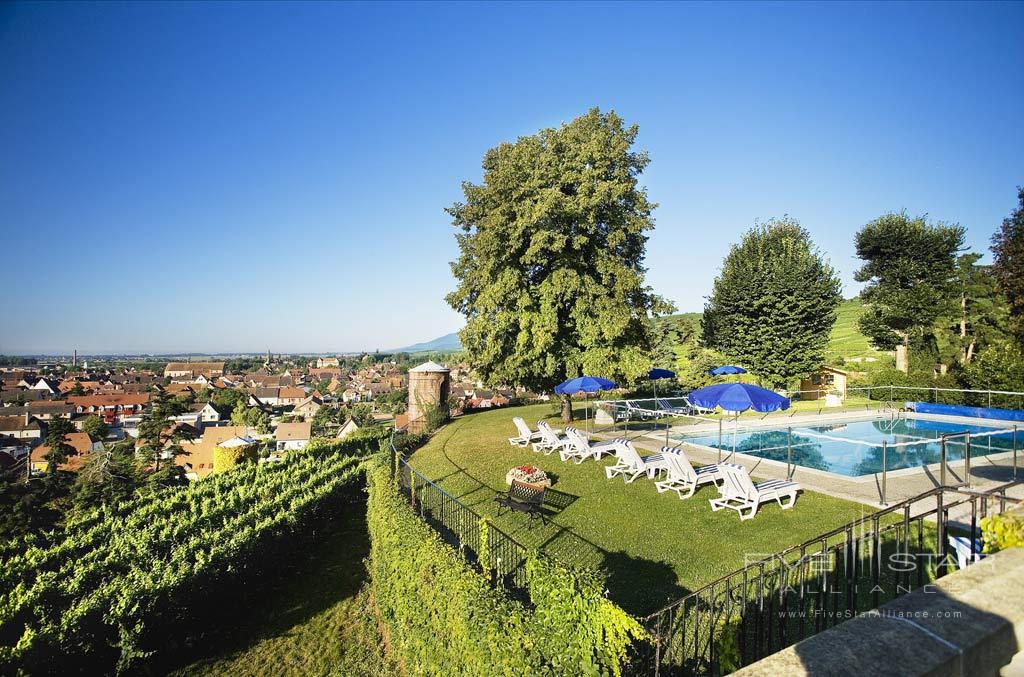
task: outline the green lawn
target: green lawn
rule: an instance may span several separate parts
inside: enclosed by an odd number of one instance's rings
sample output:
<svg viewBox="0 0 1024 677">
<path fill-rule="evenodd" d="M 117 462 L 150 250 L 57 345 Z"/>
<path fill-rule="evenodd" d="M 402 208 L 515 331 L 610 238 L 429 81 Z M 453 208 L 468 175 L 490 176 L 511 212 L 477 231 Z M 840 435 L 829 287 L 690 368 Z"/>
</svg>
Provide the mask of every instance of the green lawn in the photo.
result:
<svg viewBox="0 0 1024 677">
<path fill-rule="evenodd" d="M 355 505 L 339 517 L 334 529 L 327 533 L 312 551 L 296 553 L 296 561 L 292 568 L 232 613 L 232 625 L 224 630 L 212 630 L 208 642 L 185 659 L 193 663 L 175 671 L 177 675 L 261 676 L 266 675 L 337 675 L 371 677 L 396 674 L 397 670 L 383 658 L 382 642 L 373 613 L 369 586 L 363 560 L 369 553 L 369 540 L 365 519 L 365 506 Z M 174 666 L 163 666 L 162 673 Z"/>
<path fill-rule="evenodd" d="M 801 542 L 863 515 L 864 506 L 807 491 L 801 494 L 794 508 L 783 512 L 775 503 L 763 506 L 755 518 L 741 523 L 735 511 L 712 512 L 707 500 L 717 495 L 715 488 L 706 485 L 691 498 L 682 502 L 673 491 L 658 495 L 651 481 L 642 478 L 627 486 L 620 478 L 606 480 L 603 467 L 614 462 L 609 458 L 577 465 L 510 445 L 506 439 L 514 433 L 511 417 L 521 415 L 531 424 L 553 414 L 550 405 L 534 405 L 467 415 L 446 426 L 409 459 L 413 467 L 436 481 L 451 494 L 481 513 L 495 515 L 494 495 L 505 488 L 506 470 L 522 464 L 534 464 L 555 478 L 554 489 L 566 506 L 553 513 L 549 525 L 530 524 L 525 516 L 507 513 L 494 522 L 521 543 L 539 548 L 563 560 L 606 569 L 610 596 L 632 614 L 645 614 L 743 565 L 746 557 L 753 559 Z"/>
</svg>

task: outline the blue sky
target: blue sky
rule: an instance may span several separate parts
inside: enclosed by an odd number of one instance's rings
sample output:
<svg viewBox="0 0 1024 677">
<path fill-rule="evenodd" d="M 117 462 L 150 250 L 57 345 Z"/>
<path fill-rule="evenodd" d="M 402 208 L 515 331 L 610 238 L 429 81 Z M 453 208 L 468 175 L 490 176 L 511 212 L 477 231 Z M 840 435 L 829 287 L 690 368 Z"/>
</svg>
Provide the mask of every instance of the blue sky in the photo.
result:
<svg viewBox="0 0 1024 677">
<path fill-rule="evenodd" d="M 457 252 L 445 207 L 460 198 L 460 181 L 481 179 L 480 160 L 488 147 L 573 118 L 595 105 L 640 124 L 639 144 L 652 158 L 642 181 L 659 207 L 648 251 L 649 283 L 684 310 L 700 310 L 727 249 L 754 221 L 788 213 L 803 223 L 855 293 L 852 235 L 860 225 L 891 209 L 966 225 L 970 246 L 980 249 L 1015 204 L 1016 185 L 1024 183 L 1022 4 L 583 4 L 117 4 L 53 3 L 0 5 L 0 215 L 5 267 L 0 352 L 329 351 L 395 347 L 458 330 L 462 320 L 442 300 L 453 284 L 448 265 Z"/>
</svg>

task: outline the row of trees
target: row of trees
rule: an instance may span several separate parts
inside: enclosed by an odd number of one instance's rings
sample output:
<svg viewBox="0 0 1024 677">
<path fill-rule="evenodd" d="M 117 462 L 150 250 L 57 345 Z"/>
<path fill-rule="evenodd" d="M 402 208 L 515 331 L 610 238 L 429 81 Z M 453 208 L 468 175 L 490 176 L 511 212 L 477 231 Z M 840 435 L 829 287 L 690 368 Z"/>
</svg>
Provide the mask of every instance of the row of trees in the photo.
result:
<svg viewBox="0 0 1024 677">
<path fill-rule="evenodd" d="M 638 127 L 625 125 L 619 116 L 594 109 L 569 123 L 497 146 L 485 153 L 482 184 L 463 182 L 464 200 L 449 207 L 460 252 L 451 266 L 458 285 L 445 300 L 467 319 L 459 338 L 483 381 L 549 392 L 560 382 L 582 374 L 600 375 L 626 384 L 639 382 L 653 365 L 651 348 L 664 351 L 669 334 L 682 339 L 676 358 L 695 372 L 713 357 L 723 356 L 749 366 L 765 384 L 781 388 L 820 366 L 841 299 L 841 281 L 798 222 L 787 217 L 757 224 L 727 255 L 698 329 L 688 317 L 677 323 L 652 323 L 651 319 L 674 309 L 645 283 L 644 255 L 655 207 L 637 181 L 648 162 L 647 154 L 633 149 Z M 994 267 L 978 266 L 979 254 L 962 254 L 964 228 L 896 213 L 887 214 L 864 226 L 856 236 L 857 255 L 864 261 L 855 278 L 866 284 L 861 297 L 868 306 L 860 326 L 877 348 L 897 351 L 897 366 L 907 371 L 911 348 L 931 343 L 937 355 L 940 343 L 955 345 L 961 362 L 968 365 L 984 345 L 998 345 L 1012 328 L 1019 342 L 1024 324 L 1024 190 L 1020 209 L 1008 218 L 993 241 Z M 936 327 L 948 322 L 951 339 L 939 342 Z M 563 398 L 563 419 L 572 418 L 568 398 Z"/>
</svg>

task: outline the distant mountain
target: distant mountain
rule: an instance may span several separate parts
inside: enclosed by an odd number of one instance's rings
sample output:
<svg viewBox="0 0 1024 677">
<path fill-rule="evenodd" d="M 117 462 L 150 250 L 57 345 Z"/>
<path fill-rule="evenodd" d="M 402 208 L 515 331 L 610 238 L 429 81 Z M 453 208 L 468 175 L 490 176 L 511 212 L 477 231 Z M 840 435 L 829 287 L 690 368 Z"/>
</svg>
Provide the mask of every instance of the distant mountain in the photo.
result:
<svg viewBox="0 0 1024 677">
<path fill-rule="evenodd" d="M 451 333 L 429 341 L 415 344 L 394 350 L 388 352 L 405 352 L 407 353 L 460 351 L 462 347 L 459 339 L 457 333 Z"/>
</svg>

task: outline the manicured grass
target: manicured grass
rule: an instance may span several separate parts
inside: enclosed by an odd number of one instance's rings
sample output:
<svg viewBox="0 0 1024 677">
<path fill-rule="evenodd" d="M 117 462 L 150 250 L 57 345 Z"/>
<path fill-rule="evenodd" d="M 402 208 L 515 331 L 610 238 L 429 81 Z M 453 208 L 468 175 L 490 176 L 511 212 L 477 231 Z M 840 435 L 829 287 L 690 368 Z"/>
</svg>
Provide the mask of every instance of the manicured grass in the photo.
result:
<svg viewBox="0 0 1024 677">
<path fill-rule="evenodd" d="M 691 498 L 682 502 L 673 491 L 658 495 L 652 482 L 642 478 L 627 486 L 620 478 L 606 479 L 603 467 L 614 462 L 611 458 L 577 464 L 561 462 L 556 453 L 549 456 L 509 445 L 507 438 L 515 433 L 512 416 L 522 416 L 533 426 L 538 419 L 553 416 L 550 405 L 535 405 L 467 415 L 445 427 L 411 457 L 410 464 L 479 513 L 496 515 L 495 494 L 506 489 L 505 474 L 510 468 L 528 463 L 541 468 L 556 480 L 552 488 L 565 506 L 553 512 L 546 526 L 515 513 L 495 518 L 495 525 L 527 546 L 537 547 L 563 560 L 607 569 L 609 596 L 633 614 L 645 614 L 755 559 L 799 543 L 862 516 L 866 507 L 805 490 L 793 508 L 784 512 L 774 503 L 763 506 L 755 518 L 741 523 L 735 510 L 712 512 L 707 500 L 718 495 L 714 487 L 704 486 Z"/>
<path fill-rule="evenodd" d="M 222 675 L 236 677 L 244 675 L 337 675 L 371 677 L 396 674 L 398 670 L 384 658 L 363 560 L 370 553 L 364 506 L 355 505 L 339 518 L 334 529 L 327 533 L 312 552 L 296 553 L 296 565 L 271 586 L 255 595 L 233 613 L 233 625 L 221 632 L 212 631 L 208 643 L 188 658 L 197 662 L 176 671 L 177 675 Z"/>
</svg>

